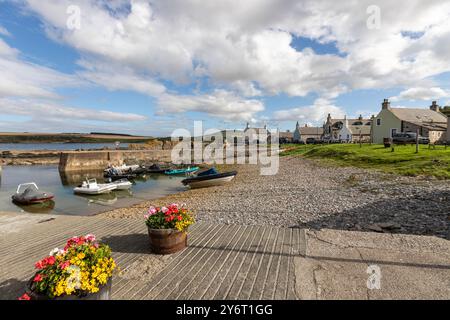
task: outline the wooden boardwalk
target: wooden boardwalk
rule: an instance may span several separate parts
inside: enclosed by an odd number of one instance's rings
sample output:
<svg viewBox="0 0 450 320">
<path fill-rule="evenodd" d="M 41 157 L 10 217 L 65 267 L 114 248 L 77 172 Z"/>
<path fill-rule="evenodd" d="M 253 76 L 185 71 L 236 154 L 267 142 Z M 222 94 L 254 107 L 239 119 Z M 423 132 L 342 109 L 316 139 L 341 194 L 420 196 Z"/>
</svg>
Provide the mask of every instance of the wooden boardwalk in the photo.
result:
<svg viewBox="0 0 450 320">
<path fill-rule="evenodd" d="M 148 280 L 136 278 L 122 277 L 120 273 L 113 278 L 113 299 L 297 299 L 295 287 L 294 257 L 304 253 L 306 246 L 303 230 L 253 226 L 219 225 L 197 223 L 190 230 L 188 248 L 170 258 L 166 264 Z M 73 236 L 93 233 L 100 239 L 111 246 L 115 260 L 125 274 L 128 268 L 132 266 L 136 269 L 136 262 L 151 255 L 148 245 L 147 230 L 142 220 L 132 219 L 113 219 L 101 217 L 80 217 L 58 216 L 36 222 L 33 226 L 18 232 L 1 235 L 0 246 L 0 299 L 15 299 L 23 293 L 26 282 L 34 273 L 34 262 L 47 255 L 54 247 L 62 247 L 67 239 Z"/>
</svg>

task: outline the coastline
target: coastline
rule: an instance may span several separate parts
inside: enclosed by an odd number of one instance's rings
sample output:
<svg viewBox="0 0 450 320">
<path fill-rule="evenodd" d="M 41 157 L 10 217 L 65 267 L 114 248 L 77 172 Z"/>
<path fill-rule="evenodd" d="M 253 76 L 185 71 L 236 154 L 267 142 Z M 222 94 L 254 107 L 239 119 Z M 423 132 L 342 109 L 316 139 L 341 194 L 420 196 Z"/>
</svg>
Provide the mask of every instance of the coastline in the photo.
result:
<svg viewBox="0 0 450 320">
<path fill-rule="evenodd" d="M 195 212 L 198 221 L 225 224 L 254 225 L 316 229 L 333 229 L 390 233 L 402 233 L 422 235 L 433 235 L 444 238 L 448 237 L 448 212 L 450 212 L 450 181 L 439 181 L 434 179 L 400 176 L 351 167 L 330 166 L 299 157 L 280 157 L 280 170 L 277 176 L 259 176 L 259 166 L 251 165 L 226 165 L 218 166 L 220 171 L 237 170 L 238 174 L 235 180 L 228 185 L 187 191 L 152 200 L 142 202 L 127 208 L 118 209 L 99 214 L 112 218 L 130 218 L 142 217 L 151 205 L 161 206 L 173 203 L 184 203 Z"/>
</svg>

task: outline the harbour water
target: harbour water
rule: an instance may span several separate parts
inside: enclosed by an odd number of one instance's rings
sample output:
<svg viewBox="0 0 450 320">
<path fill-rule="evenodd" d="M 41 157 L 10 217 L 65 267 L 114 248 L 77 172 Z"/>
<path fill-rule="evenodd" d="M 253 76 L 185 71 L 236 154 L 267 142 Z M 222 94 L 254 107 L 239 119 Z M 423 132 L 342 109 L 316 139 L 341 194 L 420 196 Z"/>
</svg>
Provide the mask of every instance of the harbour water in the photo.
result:
<svg viewBox="0 0 450 320">
<path fill-rule="evenodd" d="M 83 150 L 90 149 L 104 149 L 102 148 L 116 149 L 116 145 L 113 143 L 0 143 L 0 151 L 19 150 L 52 150 L 63 151 L 83 149 Z M 129 145 L 129 143 L 120 143 L 119 148 L 127 148 Z"/>
<path fill-rule="evenodd" d="M 99 183 L 103 181 L 103 171 L 76 173 L 59 173 L 57 166 L 3 166 L 0 178 L 0 211 L 35 213 L 62 214 L 67 215 L 92 215 L 118 208 L 126 207 L 144 201 L 187 190 L 181 183 L 182 177 L 176 177 L 161 175 L 147 175 L 136 180 L 130 191 L 114 191 L 109 194 L 94 196 L 74 195 L 73 188 L 81 183 L 87 176 L 98 179 Z M 18 185 L 26 182 L 35 182 L 41 190 L 55 193 L 55 200 L 45 205 L 19 206 L 11 202 L 11 197 L 16 191 Z"/>
</svg>

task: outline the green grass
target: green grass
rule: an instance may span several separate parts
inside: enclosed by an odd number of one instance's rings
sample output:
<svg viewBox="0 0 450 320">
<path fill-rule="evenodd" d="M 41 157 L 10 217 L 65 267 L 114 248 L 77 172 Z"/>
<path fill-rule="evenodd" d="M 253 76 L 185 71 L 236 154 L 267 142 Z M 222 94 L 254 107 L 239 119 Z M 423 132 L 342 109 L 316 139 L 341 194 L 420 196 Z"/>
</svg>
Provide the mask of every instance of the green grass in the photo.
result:
<svg viewBox="0 0 450 320">
<path fill-rule="evenodd" d="M 450 179 L 450 147 L 446 149 L 444 146 L 436 146 L 434 149 L 424 145 L 420 145 L 419 153 L 415 153 L 415 145 L 410 145 L 396 146 L 393 153 L 390 148 L 386 148 L 382 145 L 373 145 L 363 144 L 361 148 L 358 144 L 331 144 L 329 145 L 284 145 L 282 148 L 287 150 L 281 154 L 282 156 L 293 155 L 298 155 L 306 158 L 319 159 L 327 163 L 346 166 L 375 169 L 385 172 L 411 176 L 417 176 L 422 175 L 429 176 L 433 176 L 440 179 Z"/>
</svg>

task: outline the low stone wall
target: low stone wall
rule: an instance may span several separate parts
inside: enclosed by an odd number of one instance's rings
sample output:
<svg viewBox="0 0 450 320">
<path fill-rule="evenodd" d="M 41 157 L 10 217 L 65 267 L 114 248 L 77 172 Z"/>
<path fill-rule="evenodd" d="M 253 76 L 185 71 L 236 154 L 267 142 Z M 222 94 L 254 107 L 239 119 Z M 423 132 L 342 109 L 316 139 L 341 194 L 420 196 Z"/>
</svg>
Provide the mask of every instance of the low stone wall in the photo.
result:
<svg viewBox="0 0 450 320">
<path fill-rule="evenodd" d="M 125 151 L 78 151 L 62 152 L 60 157 L 59 170 L 64 172 L 69 171 L 92 170 L 104 169 L 109 165 L 120 165 L 124 163 L 129 164 L 139 164 L 149 162 L 171 162 L 171 150 L 140 150 L 138 151 L 130 150 Z"/>
</svg>

